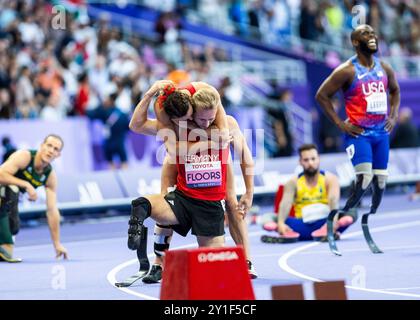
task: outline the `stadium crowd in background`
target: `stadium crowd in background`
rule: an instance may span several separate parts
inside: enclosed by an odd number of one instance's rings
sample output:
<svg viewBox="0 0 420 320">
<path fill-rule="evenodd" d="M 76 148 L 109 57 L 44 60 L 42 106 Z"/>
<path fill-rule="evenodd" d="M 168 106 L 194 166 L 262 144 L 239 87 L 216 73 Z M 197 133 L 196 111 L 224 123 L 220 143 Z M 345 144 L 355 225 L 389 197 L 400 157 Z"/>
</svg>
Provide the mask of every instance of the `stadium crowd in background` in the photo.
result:
<svg viewBox="0 0 420 320">
<path fill-rule="evenodd" d="M 381 49 L 382 55 L 418 55 L 420 51 L 420 2 L 413 0 L 387 0 L 383 1 L 373 0 L 256 0 L 245 1 L 237 0 L 232 1 L 222 0 L 213 1 L 209 0 L 191 0 L 154 2 L 146 0 L 142 2 L 157 9 L 176 11 L 193 21 L 203 22 L 214 28 L 227 32 L 264 41 L 274 45 L 282 45 L 289 49 L 292 42 L 291 38 L 299 38 L 351 49 L 351 44 L 348 40 L 347 35 L 353 28 L 352 23 L 357 10 L 366 12 L 367 18 L 366 22 L 378 31 L 382 45 Z M 381 19 L 390 22 L 381 24 Z"/>
<path fill-rule="evenodd" d="M 134 34 L 128 34 L 111 25 L 109 17 L 104 16 L 97 20 L 90 19 L 85 10 L 66 10 L 65 28 L 51 28 L 53 4 L 48 1 L 38 0 L 34 1 L 0 1 L 0 118 L 39 119 L 58 121 L 70 116 L 85 116 L 87 112 L 103 106 L 110 95 L 115 95 L 115 107 L 130 117 L 132 110 L 144 92 L 155 80 L 166 78 L 182 85 L 191 81 L 206 81 L 219 89 L 223 103 L 227 110 L 241 103 L 243 93 L 235 87 L 234 78 L 212 72 L 214 62 L 230 60 L 226 52 L 210 43 L 206 47 L 188 45 L 180 36 L 181 19 L 203 23 L 230 33 L 279 46 L 284 46 L 296 52 L 308 53 L 305 40 L 323 43 L 329 43 L 338 48 L 348 48 L 350 44 L 346 36 L 351 28 L 352 7 L 361 4 L 366 10 L 369 23 L 379 30 L 381 54 L 385 56 L 415 55 L 420 53 L 420 25 L 419 20 L 420 4 L 416 1 L 357 1 L 257 0 L 251 1 L 201 0 L 166 1 L 160 2 L 144 0 L 138 3 L 162 10 L 154 28 L 158 36 L 155 42 Z M 281 100 L 286 99 L 280 92 L 275 98 L 280 106 L 275 110 L 267 110 L 273 130 L 272 141 L 273 149 L 269 156 L 288 156 L 294 150 L 292 137 L 288 131 L 287 103 Z M 321 139 L 325 150 L 332 152 L 341 151 L 336 132 L 323 131 Z M 389 23 L 379 23 L 379 18 L 385 18 Z"/>
</svg>

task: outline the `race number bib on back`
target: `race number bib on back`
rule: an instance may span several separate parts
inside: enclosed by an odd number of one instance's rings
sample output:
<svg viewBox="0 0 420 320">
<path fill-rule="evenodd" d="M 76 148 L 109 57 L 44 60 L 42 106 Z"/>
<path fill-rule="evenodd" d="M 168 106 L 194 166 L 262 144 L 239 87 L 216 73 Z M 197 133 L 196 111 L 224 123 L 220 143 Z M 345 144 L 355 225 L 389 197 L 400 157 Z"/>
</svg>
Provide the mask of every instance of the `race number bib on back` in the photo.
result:
<svg viewBox="0 0 420 320">
<path fill-rule="evenodd" d="M 376 92 L 367 97 L 366 96 L 367 108 L 367 113 L 372 114 L 377 114 L 381 115 L 383 114 L 387 114 L 387 97 L 386 93 L 382 92 Z"/>
<path fill-rule="evenodd" d="M 214 187 L 222 185 L 222 178 L 221 161 L 208 161 L 210 162 L 205 162 L 189 163 L 185 164 L 185 170 L 187 187 L 192 188 Z"/>
</svg>

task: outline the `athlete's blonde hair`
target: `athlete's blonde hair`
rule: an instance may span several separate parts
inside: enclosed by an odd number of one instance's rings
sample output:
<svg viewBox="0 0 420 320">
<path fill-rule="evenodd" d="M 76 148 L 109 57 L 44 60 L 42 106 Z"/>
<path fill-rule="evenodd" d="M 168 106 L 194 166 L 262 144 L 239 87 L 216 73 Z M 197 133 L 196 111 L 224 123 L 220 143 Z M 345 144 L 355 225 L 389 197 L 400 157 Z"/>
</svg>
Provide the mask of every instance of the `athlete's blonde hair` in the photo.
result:
<svg viewBox="0 0 420 320">
<path fill-rule="evenodd" d="M 209 110 L 217 108 L 218 105 L 220 100 L 220 96 L 218 94 L 214 89 L 207 88 L 203 88 L 198 90 L 197 90 L 191 98 L 192 101 L 194 106 L 194 110 L 196 111 Z"/>
</svg>

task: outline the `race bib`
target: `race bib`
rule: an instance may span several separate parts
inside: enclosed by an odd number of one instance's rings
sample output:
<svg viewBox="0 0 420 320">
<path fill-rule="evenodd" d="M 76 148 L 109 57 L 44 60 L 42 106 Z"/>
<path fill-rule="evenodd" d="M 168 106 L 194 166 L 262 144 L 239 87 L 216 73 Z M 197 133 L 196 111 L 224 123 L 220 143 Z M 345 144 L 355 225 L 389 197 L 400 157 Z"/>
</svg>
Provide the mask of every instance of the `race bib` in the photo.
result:
<svg viewBox="0 0 420 320">
<path fill-rule="evenodd" d="M 387 97 L 386 93 L 382 92 L 376 92 L 365 98 L 367 103 L 367 113 L 372 114 L 378 114 L 382 115 L 383 114 L 387 114 Z"/>
<path fill-rule="evenodd" d="M 302 210 L 302 219 L 304 223 L 310 223 L 323 219 L 327 218 L 328 215 L 330 211 L 330 209 L 328 205 L 319 203 L 320 204 L 311 204 L 303 207 Z"/>
<path fill-rule="evenodd" d="M 346 150 L 347 154 L 350 160 L 352 160 L 354 156 L 355 152 L 355 148 L 354 144 L 351 145 L 346 148 Z"/>
<path fill-rule="evenodd" d="M 192 188 L 199 188 L 221 186 L 222 184 L 222 178 L 221 161 L 212 161 L 208 162 L 204 162 L 190 163 L 185 164 L 185 170 L 187 187 Z"/>
</svg>

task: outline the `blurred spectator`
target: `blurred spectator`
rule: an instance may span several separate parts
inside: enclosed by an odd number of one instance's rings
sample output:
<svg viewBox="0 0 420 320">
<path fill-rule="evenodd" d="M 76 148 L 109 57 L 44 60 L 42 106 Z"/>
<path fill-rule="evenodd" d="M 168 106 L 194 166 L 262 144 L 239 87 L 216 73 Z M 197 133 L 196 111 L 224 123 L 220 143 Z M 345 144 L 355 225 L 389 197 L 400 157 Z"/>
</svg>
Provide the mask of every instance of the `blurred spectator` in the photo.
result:
<svg viewBox="0 0 420 320">
<path fill-rule="evenodd" d="M 9 89 L 11 84 L 12 78 L 11 80 L 10 73 L 10 67 L 8 55 L 4 52 L 0 52 L 0 89 Z M 8 45 L 6 41 L 2 41 L 3 46 L 4 45 Z"/>
<path fill-rule="evenodd" d="M 116 58 L 111 62 L 109 66 L 109 70 L 110 74 L 115 75 L 121 78 L 129 77 L 138 67 L 139 61 L 137 61 L 138 58 L 136 50 L 130 45 L 126 43 L 120 44 L 118 46 L 118 54 Z"/>
<path fill-rule="evenodd" d="M 117 92 L 116 90 L 117 97 L 115 101 L 115 105 L 118 109 L 127 114 L 131 112 L 132 105 L 131 96 L 131 90 L 132 86 L 131 81 L 127 78 L 123 79 L 125 80 L 118 80 L 117 83 Z"/>
<path fill-rule="evenodd" d="M 32 82 L 30 78 L 30 70 L 27 66 L 23 66 L 21 69 L 19 78 L 18 79 L 16 87 L 16 102 L 19 106 L 22 102 L 26 100 L 29 104 L 33 106 L 35 105 L 34 96 L 34 88 L 32 84 Z"/>
<path fill-rule="evenodd" d="M 187 69 L 191 77 L 197 81 L 202 81 L 206 82 L 208 81 L 207 77 L 210 69 L 214 60 L 214 47 L 210 44 L 204 48 L 197 46 L 193 46 L 185 56 L 188 57 L 189 61 Z"/>
<path fill-rule="evenodd" d="M 229 16 L 229 7 L 231 1 L 225 0 L 200 0 L 198 3 L 198 16 L 208 25 L 213 28 L 218 29 L 230 34 L 235 30 L 233 26 Z"/>
<path fill-rule="evenodd" d="M 22 41 L 26 44 L 33 44 L 39 48 L 42 44 L 44 40 L 45 36 L 42 29 L 40 28 L 38 24 L 35 23 L 33 15 L 30 13 L 27 14 L 23 16 L 23 21 L 19 24 L 18 29 L 22 37 Z"/>
<path fill-rule="evenodd" d="M 36 108 L 32 105 L 31 105 L 29 101 L 25 100 L 21 103 L 21 104 L 17 106 L 16 115 L 16 119 L 33 119 L 38 118 L 38 112 Z"/>
<path fill-rule="evenodd" d="M 87 115 L 91 120 L 97 119 L 102 121 L 104 125 L 104 140 L 103 149 L 105 157 L 111 169 L 115 169 L 117 167 L 115 163 L 115 156 L 119 157 L 120 168 L 127 168 L 127 154 L 125 144 L 126 136 L 129 129 L 128 124 L 130 123 L 127 115 L 116 107 L 116 102 L 117 94 L 112 92 L 105 100 L 102 106 L 92 110 L 87 111 Z"/>
<path fill-rule="evenodd" d="M 15 20 L 17 15 L 16 10 L 17 2 L 13 1 L 5 1 L 1 11 L 0 14 L 0 28 L 6 28 Z"/>
<path fill-rule="evenodd" d="M 91 25 L 89 17 L 86 13 L 79 13 L 77 21 L 78 25 L 75 29 L 73 34 L 75 42 L 75 49 L 77 53 L 78 64 L 86 64 L 89 66 L 94 64 L 94 60 L 97 54 L 97 32 Z"/>
<path fill-rule="evenodd" d="M 380 27 L 381 15 L 379 2 L 378 0 L 374 0 L 370 2 L 372 3 L 371 4 L 369 18 L 369 22 L 368 20 L 369 25 L 371 25 L 374 30 L 376 30 L 380 31 L 381 25 Z"/>
<path fill-rule="evenodd" d="M 417 147 L 420 145 L 419 134 L 417 129 L 413 121 L 412 116 L 412 111 L 409 107 L 401 108 L 397 127 L 396 127 L 394 135 L 391 141 L 391 148 L 406 148 Z"/>
<path fill-rule="evenodd" d="M 323 32 L 315 1 L 309 0 L 302 0 L 301 13 L 300 17 L 301 17 L 299 29 L 299 34 L 301 38 L 314 41 L 318 38 L 319 34 Z"/>
<path fill-rule="evenodd" d="M 110 92 L 117 92 L 116 106 L 126 113 L 137 103 L 142 93 L 157 79 L 168 78 L 180 85 L 199 80 L 218 85 L 223 105 L 228 109 L 248 103 L 252 106 L 256 104 L 252 95 L 245 95 L 246 80 L 235 73 L 228 74 L 214 68 L 215 62 L 224 61 L 231 62 L 236 55 L 234 51 L 225 51 L 225 46 L 192 44 L 180 38 L 181 19 L 178 12 L 186 14 L 186 18 L 197 24 L 204 22 L 215 28 L 232 35 L 237 28 L 237 34 L 248 36 L 282 46 L 288 50 L 317 57 L 333 67 L 348 57 L 343 49 L 350 48 L 348 33 L 354 19 L 352 10 L 355 5 L 362 5 L 367 9 L 368 23 L 379 27 L 380 51 L 397 68 L 398 76 L 418 75 L 420 64 L 417 57 L 410 57 L 420 52 L 420 12 L 419 1 L 373 0 L 258 0 L 240 1 L 218 0 L 164 0 L 158 3 L 151 0 L 144 2 L 156 8 L 166 8 L 155 25 L 160 37 L 157 42 L 140 32 L 133 35 L 134 28 L 125 29 L 112 25 L 110 16 L 101 16 L 96 21 L 90 20 L 86 13 L 76 7 L 66 11 L 66 30 L 55 30 L 51 28 L 51 3 L 44 0 L 31 1 L 0 1 L 0 118 L 24 118 L 61 119 L 66 115 L 84 115 L 85 111 L 95 108 L 106 100 Z M 284 110 L 270 110 L 278 119 L 269 124 L 276 136 L 274 154 L 289 154 L 288 130 L 296 123 L 287 121 L 287 110 L 291 110 L 293 101 L 288 101 Z M 339 142 L 333 127 L 323 123 L 324 130 L 321 134 L 325 151 L 335 151 Z M 302 44 L 302 39 L 315 41 Z M 176 3 L 181 10 L 174 13 Z M 261 83 L 268 80 L 259 78 Z M 288 43 L 289 35 L 293 41 Z M 323 47 L 322 42 L 330 46 Z"/>
<path fill-rule="evenodd" d="M 248 30 L 247 23 L 248 25 L 248 20 L 247 13 L 245 9 L 245 5 L 243 1 L 239 0 L 232 0 L 230 4 L 230 6 L 228 10 L 229 16 L 234 25 L 235 33 L 242 36 L 247 36 Z"/>
<path fill-rule="evenodd" d="M 78 82 L 79 86 L 74 105 L 74 114 L 77 115 L 85 115 L 86 113 L 87 107 L 89 102 L 90 90 L 89 82 L 87 73 L 86 72 L 79 76 Z"/>
<path fill-rule="evenodd" d="M 153 0 L 142 0 L 141 2 L 142 4 L 153 8 L 159 11 L 163 11 L 166 12 L 170 11 L 175 10 L 178 0 L 163 0 L 159 1 Z"/>
<path fill-rule="evenodd" d="M 252 39 L 256 39 L 260 40 L 261 38 L 260 23 L 260 12 L 263 8 L 263 4 L 261 0 L 259 0 L 251 2 L 250 6 L 248 10 L 248 19 L 250 27 L 250 32 L 249 34 Z"/>
<path fill-rule="evenodd" d="M 232 77 L 226 76 L 221 79 L 221 83 L 219 87 L 218 88 L 222 101 L 222 103 L 224 103 L 225 108 L 232 108 L 236 107 L 240 105 L 242 101 L 244 93 L 241 87 L 238 83 L 238 81 L 232 81 Z"/>
<path fill-rule="evenodd" d="M 329 0 L 325 2 L 325 27 L 329 43 L 334 46 L 340 46 L 342 41 L 341 36 L 341 30 L 343 29 L 344 21 L 344 14 L 342 8 L 334 1 Z"/>
<path fill-rule="evenodd" d="M 0 89 L 0 118 L 8 119 L 12 117 L 13 117 L 15 112 L 13 107 L 12 106 L 11 98 L 9 92 L 5 89 Z"/>
<path fill-rule="evenodd" d="M 230 78 L 228 77 L 224 77 L 221 82 L 220 86 L 217 89 L 220 95 L 222 105 L 227 111 L 232 108 L 233 104 L 228 95 L 226 91 L 227 91 L 231 84 Z"/>
<path fill-rule="evenodd" d="M 196 9 L 191 7 L 188 11 L 184 10 L 179 12 L 187 12 L 186 18 L 193 23 L 204 22 L 205 24 L 228 34 L 235 33 L 241 36 L 257 39 L 300 53 L 316 55 L 321 60 L 329 50 L 339 54 L 341 59 L 348 59 L 347 53 L 344 49 L 351 49 L 351 44 L 348 40 L 348 34 L 354 27 L 354 23 L 370 23 L 378 33 L 379 38 L 384 39 L 380 53 L 389 55 L 388 46 L 406 44 L 403 51 L 407 48 L 409 54 L 418 54 L 420 43 L 419 21 L 420 17 L 420 9 L 418 1 L 410 0 L 404 1 L 388 0 L 384 1 L 372 0 L 254 0 L 247 1 L 207 0 L 200 0 Z M 355 20 L 357 14 L 363 13 L 356 6 L 364 6 L 365 19 Z M 302 51 L 302 42 L 298 38 L 311 41 L 303 44 L 306 51 Z"/>
<path fill-rule="evenodd" d="M 170 64 L 168 64 L 168 73 L 166 77 L 167 79 L 172 81 L 178 86 L 184 86 L 191 82 L 191 78 L 189 73 L 185 70 L 181 69 L 176 69 L 174 65 Z"/>
<path fill-rule="evenodd" d="M 52 96 L 48 96 L 50 97 L 46 100 L 46 105 L 41 106 L 41 110 L 39 115 L 40 119 L 47 121 L 58 121 L 63 120 L 66 116 L 67 110 L 63 104 L 61 103 L 65 102 L 64 99 L 65 98 L 61 99 L 58 97 Z"/>
<path fill-rule="evenodd" d="M 185 16 L 187 13 L 187 12 L 189 9 L 196 10 L 198 9 L 198 4 L 199 0 L 177 0 L 177 6 L 176 10 L 181 16 Z"/>
<path fill-rule="evenodd" d="M 175 33 L 177 38 L 179 28 L 180 30 L 181 24 L 179 18 L 176 14 L 175 12 L 162 12 L 158 19 L 157 20 L 155 26 L 155 31 L 159 34 L 159 38 L 158 40 L 161 44 L 165 43 L 166 36 L 170 38 L 173 37 Z"/>
<path fill-rule="evenodd" d="M 3 153 L 2 161 L 3 163 L 8 159 L 10 155 L 16 151 L 17 149 L 12 143 L 10 137 L 6 136 L 5 135 L 2 139 L 2 145 L 4 150 Z"/>
<path fill-rule="evenodd" d="M 271 119 L 271 123 L 275 144 L 274 150 L 272 152 L 272 157 L 280 157 L 291 156 L 293 153 L 293 147 L 292 136 L 290 130 L 288 115 L 288 109 L 289 105 L 292 101 L 293 96 L 290 90 L 286 89 L 279 94 L 278 99 L 278 104 L 276 108 L 268 108 L 267 112 Z"/>
<path fill-rule="evenodd" d="M 89 82 L 91 90 L 97 95 L 99 99 L 104 100 L 104 88 L 106 88 L 109 82 L 109 72 L 106 66 L 106 60 L 105 56 L 101 54 L 97 56 L 95 64 L 93 68 L 89 72 Z"/>
<path fill-rule="evenodd" d="M 178 30 L 174 29 L 170 29 L 167 33 L 166 31 L 165 39 L 163 44 L 161 47 L 161 52 L 162 56 L 167 62 L 172 63 L 176 65 L 180 65 L 182 62 L 182 46 L 180 42 Z"/>
<path fill-rule="evenodd" d="M 275 43 L 286 45 L 290 44 L 291 28 L 291 20 L 290 9 L 288 5 L 286 0 L 274 0 L 269 2 L 269 6 L 267 7 L 268 13 L 268 19 L 270 30 L 272 30 Z"/>
<path fill-rule="evenodd" d="M 326 116 L 322 114 L 320 118 L 320 141 L 322 145 L 322 153 L 332 153 L 341 151 L 342 139 L 342 133 Z M 341 106 L 341 102 L 339 98 L 335 97 L 332 101 L 333 106 L 335 110 L 338 114 Z"/>
<path fill-rule="evenodd" d="M 56 65 L 55 57 L 48 57 L 40 63 L 41 69 L 36 79 L 36 86 L 44 92 L 49 92 L 50 95 L 56 97 L 60 95 L 60 91 L 63 85 L 63 80 Z M 30 104 L 30 102 L 27 98 L 26 100 L 28 100 Z"/>
</svg>

